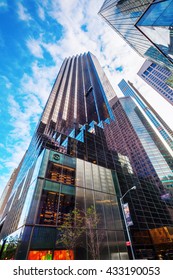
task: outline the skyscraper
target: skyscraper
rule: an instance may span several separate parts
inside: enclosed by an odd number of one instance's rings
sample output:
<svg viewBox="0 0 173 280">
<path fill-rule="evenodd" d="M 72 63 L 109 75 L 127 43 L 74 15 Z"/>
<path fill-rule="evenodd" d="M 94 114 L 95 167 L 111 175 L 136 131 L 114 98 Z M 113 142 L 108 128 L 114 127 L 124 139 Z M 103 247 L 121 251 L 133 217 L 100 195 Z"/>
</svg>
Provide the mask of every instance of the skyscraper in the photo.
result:
<svg viewBox="0 0 173 280">
<path fill-rule="evenodd" d="M 154 115 L 160 122 L 167 132 L 169 133 L 170 137 L 172 136 L 173 138 L 173 131 L 170 127 L 163 119 L 156 111 L 151 105 L 138 90 L 134 86 L 129 80 L 128 83 L 135 92 L 141 99 L 146 105 Z"/>
<path fill-rule="evenodd" d="M 151 61 L 148 60 L 144 62 L 144 63 L 140 69 L 137 74 L 148 84 L 155 90 L 172 105 L 173 105 L 173 88 L 172 88 L 167 84 L 167 80 L 172 76 L 172 72 L 171 72 L 167 69 Z"/>
<path fill-rule="evenodd" d="M 118 34 L 139 54 L 144 57 L 148 57 L 152 60 L 173 70 L 172 49 L 172 24 L 173 8 L 172 10 L 173 0 L 163 1 L 158 1 L 146 0 L 142 1 L 124 0 L 117 1 L 117 0 L 112 1 L 106 0 L 103 4 L 99 12 L 99 13 Z M 165 22 L 165 18 L 167 19 Z"/>
<path fill-rule="evenodd" d="M 151 184 L 148 189 L 148 194 L 140 193 L 140 194 L 145 196 L 138 198 L 134 196 L 132 198 L 128 197 L 128 201 L 132 217 L 133 219 L 135 214 L 137 218 L 136 225 L 138 224 L 138 231 L 136 226 L 130 226 L 130 230 L 132 237 L 132 243 L 139 258 L 146 256 L 147 260 L 154 257 L 150 255 L 152 250 L 151 248 L 149 238 L 153 239 L 154 232 L 158 236 L 157 230 L 160 229 L 160 234 L 167 236 L 163 232 L 161 224 L 156 226 L 154 224 L 158 222 L 158 217 L 160 212 L 159 208 L 163 206 L 159 203 L 165 201 L 167 205 L 169 213 L 171 213 L 172 205 L 170 192 L 172 192 L 172 159 L 170 162 L 170 155 L 168 158 L 164 157 L 166 153 L 164 146 L 155 133 L 144 116 L 131 98 L 129 97 L 119 98 L 116 97 L 110 101 L 116 120 L 109 125 L 105 125 L 105 133 L 107 142 L 109 149 L 118 151 L 121 155 L 125 155 L 128 157 L 133 168 L 134 174 L 136 174 L 140 180 L 140 183 L 144 184 L 142 190 L 146 190 L 146 186 L 149 182 L 158 187 L 152 189 Z M 154 242 L 156 244 L 157 243 L 160 248 L 157 252 L 160 257 L 165 258 L 162 254 L 160 250 L 163 244 L 161 245 L 162 241 L 156 238 Z M 149 227 L 148 231 L 143 222 L 146 221 Z M 158 192 L 160 192 L 160 200 L 153 201 L 158 198 Z M 124 181 L 121 181 L 121 188 L 123 188 Z M 145 247 L 138 245 L 143 243 Z M 161 193 L 165 190 L 165 194 Z M 155 208 L 156 212 L 152 212 Z"/>
<path fill-rule="evenodd" d="M 113 108 L 114 113 L 116 118 L 116 122 L 106 129 L 111 130 L 111 126 L 113 131 L 112 138 L 107 137 L 108 146 L 114 148 L 119 152 L 124 155 L 128 156 L 133 167 L 133 168 L 138 176 L 147 180 L 155 181 L 155 184 L 160 188 L 160 181 L 162 182 L 163 186 L 172 192 L 173 180 L 173 157 L 169 153 L 162 142 L 145 117 L 145 116 L 139 109 L 131 97 L 126 97 L 118 99 L 112 100 Z M 106 133 L 109 135 L 110 132 Z"/>
<path fill-rule="evenodd" d="M 114 115 L 106 97 L 107 94 L 115 94 L 96 58 L 90 53 L 66 59 L 60 70 L 44 110 L 34 134 L 21 166 L 2 216 L 0 230 L 1 250 L 0 255 L 2 259 L 52 259 L 56 260 L 65 259 L 89 259 L 93 258 L 90 248 L 90 240 L 87 227 L 76 246 L 75 251 L 71 248 L 67 250 L 66 246 L 60 240 L 60 227 L 64 222 L 66 216 L 76 208 L 81 210 L 84 215 L 89 207 L 93 207 L 100 219 L 94 229 L 94 246 L 97 250 L 96 258 L 101 259 L 118 259 L 139 258 L 155 258 L 162 252 L 163 257 L 173 244 L 165 239 L 165 235 L 171 236 L 173 218 L 170 212 L 172 208 L 171 201 L 166 202 L 160 197 L 167 194 L 160 181 L 151 163 L 147 176 L 142 172 L 140 177 L 132 168 L 127 153 L 121 154 L 109 146 L 111 130 L 108 129 L 116 124 Z M 126 206 L 132 215 L 127 217 L 129 226 L 124 222 L 122 208 Z M 128 191 L 124 199 L 125 205 L 121 203 L 120 198 Z M 129 242 L 129 235 L 132 239 L 131 247 L 128 246 Z M 130 191 L 133 186 L 137 187 L 136 191 Z M 159 234 L 159 238 L 154 237 Z"/>
<path fill-rule="evenodd" d="M 136 26 L 152 43 L 156 48 L 158 48 L 161 53 L 172 63 L 173 63 L 173 26 L 172 22 L 173 10 L 173 2 L 172 0 L 168 0 L 166 1 L 152 1 L 152 2 L 148 8 L 142 15 L 139 19 L 136 24 Z"/>
<path fill-rule="evenodd" d="M 40 122 L 45 126 L 45 131 L 57 129 L 60 132 L 69 133 L 74 128 L 84 124 L 93 121 L 99 122 L 108 118 L 113 118 L 106 96 L 106 94 L 112 94 L 114 91 L 110 84 L 107 84 L 107 79 L 96 59 L 91 53 L 85 55 L 73 57 L 64 61 L 54 85 L 45 110 Z M 56 95 L 58 90 L 58 96 Z M 100 81 L 101 78 L 102 84 Z"/>
<path fill-rule="evenodd" d="M 158 133 L 160 134 L 161 138 L 162 139 L 166 142 L 171 149 L 172 151 L 173 149 L 173 138 L 171 129 L 168 126 L 159 116 L 148 103 L 146 105 L 146 102 L 142 96 L 130 82 L 127 83 L 124 79 L 118 84 L 118 85 L 124 96 L 129 96 L 133 97 L 143 111 L 144 115 L 146 115 L 149 119 L 154 127 L 156 128 Z"/>
<path fill-rule="evenodd" d="M 68 253 L 63 244 L 59 244 L 59 228 L 66 216 L 76 207 L 82 211 L 87 211 L 88 207 L 93 206 L 101 218 L 97 228 L 95 246 L 100 247 L 96 258 L 105 259 L 129 259 L 125 237 L 125 233 L 118 204 L 118 198 L 121 194 L 116 173 L 116 166 L 123 170 L 120 160 L 116 152 L 112 152 L 108 150 L 103 130 L 103 122 L 109 123 L 114 117 L 105 94 L 115 94 L 97 60 L 91 53 L 81 55 L 66 59 L 63 63 L 51 92 L 44 110 L 23 161 L 2 215 L 0 232 L 1 246 L 1 259 L 88 259 L 92 258 L 86 233 L 81 237 L 83 241 L 76 245 L 75 256 L 73 249 Z M 9 246 L 13 247 L 13 250 L 9 250 Z"/>
</svg>

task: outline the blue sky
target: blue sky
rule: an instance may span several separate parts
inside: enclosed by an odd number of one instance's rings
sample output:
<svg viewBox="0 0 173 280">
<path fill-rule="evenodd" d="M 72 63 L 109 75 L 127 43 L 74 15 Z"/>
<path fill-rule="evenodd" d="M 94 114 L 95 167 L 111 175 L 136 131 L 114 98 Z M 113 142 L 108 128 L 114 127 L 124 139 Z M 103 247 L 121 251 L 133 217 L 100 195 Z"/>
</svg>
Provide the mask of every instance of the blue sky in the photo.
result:
<svg viewBox="0 0 173 280">
<path fill-rule="evenodd" d="M 11 173 L 18 164 L 28 146 L 39 118 L 59 69 L 64 58 L 81 53 L 89 51 L 96 55 L 119 97 L 121 95 L 117 86 L 122 78 L 130 80 L 154 105 L 156 109 L 161 112 L 162 117 L 169 122 L 173 128 L 170 118 L 171 107 L 145 84 L 136 74 L 144 61 L 109 27 L 97 13 L 102 5 L 104 0 L 25 0 L 18 1 L 16 0 L 0 0 L 0 88 L 1 92 L 0 97 L 0 170 L 0 195 Z"/>
</svg>

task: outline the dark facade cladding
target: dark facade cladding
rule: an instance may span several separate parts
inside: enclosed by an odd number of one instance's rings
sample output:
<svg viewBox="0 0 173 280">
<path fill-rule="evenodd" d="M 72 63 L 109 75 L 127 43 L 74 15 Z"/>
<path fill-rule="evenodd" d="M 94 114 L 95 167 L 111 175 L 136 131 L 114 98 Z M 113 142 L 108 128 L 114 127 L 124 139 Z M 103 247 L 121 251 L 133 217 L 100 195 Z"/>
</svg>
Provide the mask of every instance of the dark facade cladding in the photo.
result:
<svg viewBox="0 0 173 280">
<path fill-rule="evenodd" d="M 30 187 L 21 215 L 16 217 L 20 207 L 20 203 L 22 199 L 19 194 L 16 198 L 16 203 L 14 202 L 16 208 L 16 212 L 11 212 L 8 219 L 5 222 L 1 232 L 1 238 L 8 233 L 7 244 L 13 237 L 18 247 L 15 253 L 15 259 L 20 259 L 47 258 L 60 259 L 62 256 L 67 259 L 66 250 L 62 245 L 57 244 L 58 236 L 58 226 L 62 224 L 65 216 L 69 211 L 73 210 L 75 206 L 82 211 L 93 205 L 101 218 L 97 228 L 98 243 L 99 241 L 99 235 L 103 237 L 98 245 L 100 251 L 98 257 L 102 259 L 127 259 L 128 257 L 123 226 L 118 205 L 118 199 L 120 192 L 116 172 L 109 168 L 117 165 L 117 169 L 122 169 L 121 164 L 116 153 L 113 154 L 107 150 L 103 129 L 99 127 L 95 127 L 95 133 L 87 132 L 91 127 L 85 127 L 77 134 L 80 134 L 79 140 L 60 134 L 59 144 L 47 141 L 43 144 L 44 148 L 36 168 L 40 172 L 36 175 L 37 179 Z M 90 253 L 87 247 L 87 241 L 85 232 L 82 237 L 82 242 L 76 246 L 75 259 L 91 259 Z M 3 257 L 8 257 L 8 252 L 4 251 Z M 11 222 L 17 219 L 16 225 Z M 74 258 L 74 252 L 71 252 L 71 257 Z M 20 243 L 17 243 L 19 237 Z M 22 188 L 20 186 L 20 193 Z"/>
<path fill-rule="evenodd" d="M 35 132 L 21 165 L 17 178 L 13 183 L 12 190 L 2 214 L 0 229 L 0 259 L 36 260 L 43 259 L 49 260 L 86 259 L 94 259 L 90 247 L 90 240 L 87 227 L 76 244 L 76 248 L 70 249 L 60 242 L 60 227 L 69 213 L 76 208 L 80 210 L 85 214 L 90 206 L 94 208 L 100 219 L 94 229 L 94 247 L 97 252 L 95 259 L 132 259 L 134 254 L 136 259 L 164 258 L 169 258 L 173 244 L 172 240 L 173 210 L 171 197 L 165 201 L 167 194 L 150 160 L 134 133 L 133 127 L 123 113 L 122 105 L 117 115 L 115 108 L 111 109 L 106 96 L 115 94 L 97 60 L 92 54 L 88 53 L 65 60 L 61 68 Z M 129 205 L 131 217 L 125 214 L 129 224 L 127 228 L 123 215 L 122 208 L 125 202 Z M 133 158 L 132 152 L 136 153 L 135 145 L 139 145 L 139 155 Z M 121 197 L 128 191 L 121 205 Z M 126 139 L 123 123 L 127 126 Z M 130 191 L 133 186 L 137 186 L 136 190 Z M 129 233 L 130 231 L 131 246 L 129 246 Z M 146 163 L 146 169 L 141 165 Z"/>
<path fill-rule="evenodd" d="M 53 87 L 45 109 L 40 122 L 40 128 L 44 128 L 46 133 L 49 133 L 48 130 L 57 130 L 68 135 L 70 131 L 74 128 L 84 124 L 93 121 L 99 122 L 108 118 L 113 118 L 113 116 L 108 103 L 106 95 L 114 96 L 114 91 L 107 79 L 102 69 L 95 56 L 90 53 L 85 53 L 85 54 L 69 58 L 64 61 Z"/>
<path fill-rule="evenodd" d="M 61 225 L 66 214 L 76 206 L 79 209 L 83 210 L 92 205 L 94 206 L 101 219 L 97 227 L 99 254 L 99 259 L 126 259 L 131 255 L 130 248 L 125 245 L 127 240 L 125 225 L 122 224 L 122 215 L 119 200 L 121 193 L 124 193 L 133 185 L 137 186 L 137 191 L 129 192 L 123 202 L 128 202 L 133 223 L 130 227 L 131 238 L 136 258 L 157 258 L 157 255 L 164 249 L 165 254 L 171 247 L 172 242 L 168 242 L 161 240 L 167 236 L 171 236 L 171 231 L 172 219 L 170 213 L 172 207 L 161 199 L 162 192 L 154 185 L 152 181 L 140 179 L 134 174 L 127 156 L 124 156 L 114 151 L 108 150 L 103 128 L 96 125 L 87 126 L 78 133 L 80 140 L 61 135 L 58 146 L 56 142 L 47 141 L 43 144 L 44 149 L 36 165 L 36 169 L 40 172 L 35 175 L 37 179 L 30 186 L 25 203 L 20 216 L 16 216 L 19 212 L 20 207 L 22 186 L 21 185 L 14 203 L 16 212 L 11 212 L 5 222 L 1 232 L 1 238 L 7 236 L 2 253 L 3 258 L 9 257 L 8 246 L 12 241 L 14 244 L 13 258 L 17 259 L 61 259 L 62 256 L 67 259 L 65 248 L 57 244 L 58 236 L 58 226 Z M 85 232 L 82 237 L 82 242 L 76 246 L 75 255 L 75 259 L 91 259 L 90 253 L 87 247 L 87 240 Z M 74 252 L 70 252 L 71 258 L 74 258 Z M 15 228 L 13 221 L 18 219 Z M 99 236 L 103 237 L 99 242 Z M 92 133 L 88 131 L 92 128 Z"/>
<path fill-rule="evenodd" d="M 103 4 L 99 12 L 99 13 L 106 21 L 128 44 L 140 55 L 144 57 L 148 57 L 154 61 L 169 68 L 172 72 L 173 69 L 172 50 L 172 26 L 173 8 L 172 10 L 173 1 L 171 0 L 164 1 L 152 0 L 111 0 L 113 1 L 106 0 Z"/>
</svg>

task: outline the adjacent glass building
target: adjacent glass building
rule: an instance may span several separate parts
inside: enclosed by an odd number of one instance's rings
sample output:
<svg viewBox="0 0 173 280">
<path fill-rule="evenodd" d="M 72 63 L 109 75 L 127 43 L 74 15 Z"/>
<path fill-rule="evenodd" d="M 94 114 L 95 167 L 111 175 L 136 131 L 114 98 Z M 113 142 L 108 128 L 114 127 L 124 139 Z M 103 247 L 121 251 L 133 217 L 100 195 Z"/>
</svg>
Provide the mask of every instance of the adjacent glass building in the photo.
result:
<svg viewBox="0 0 173 280">
<path fill-rule="evenodd" d="M 173 16 L 173 1 L 171 0 L 161 1 L 156 0 L 158 1 L 153 1 L 146 11 L 145 11 L 139 19 L 136 24 L 136 26 L 159 50 L 162 53 L 167 57 L 169 61 L 173 63 L 173 24 L 172 20 Z"/>
<path fill-rule="evenodd" d="M 137 102 L 139 106 L 142 110 L 145 116 L 146 115 L 147 116 L 153 125 L 157 130 L 161 137 L 161 139 L 165 141 L 171 149 L 172 151 L 173 149 L 173 133 L 171 129 L 169 127 L 155 111 L 147 101 L 146 103 L 146 101 L 133 85 L 129 82 L 128 83 L 123 79 L 118 85 L 124 96 L 129 96 L 133 97 L 136 102 Z"/>
<path fill-rule="evenodd" d="M 98 249 L 97 259 L 116 259 L 121 260 L 132 258 L 132 247 L 136 259 L 141 259 L 169 258 L 173 246 L 172 233 L 173 218 L 172 213 L 173 206 L 171 196 L 167 202 L 162 198 L 167 194 L 148 156 L 144 153 L 148 162 L 146 175 L 143 171 L 138 175 L 126 151 L 119 152 L 116 146 L 119 138 L 111 139 L 115 132 L 113 127 L 117 125 L 114 113 L 106 98 L 107 94 L 115 94 L 96 58 L 90 53 L 66 59 L 60 70 L 42 115 L 21 165 L 7 202 L 3 210 L 0 226 L 0 259 L 42 260 L 92 259 L 87 232 L 87 226 L 75 249 L 67 249 L 60 241 L 60 227 L 64 222 L 65 218 L 75 207 L 85 213 L 91 205 L 99 216 L 99 221 L 94 229 L 96 238 L 95 243 Z M 123 202 L 128 203 L 131 216 L 131 222 L 128 228 L 123 217 L 122 206 L 120 199 L 132 186 L 136 186 L 137 190 L 128 192 Z M 130 232 L 131 240 L 131 247 L 129 243 L 128 232 Z"/>
<path fill-rule="evenodd" d="M 133 195 L 133 198 L 128 197 L 127 200 L 130 206 L 130 211 L 135 207 L 134 213 L 137 215 L 138 222 L 141 222 L 139 232 L 134 225 L 129 227 L 132 235 L 133 245 L 138 258 L 144 258 L 144 254 L 147 259 L 154 258 L 150 255 L 152 250 L 149 244 L 149 239 L 153 233 L 159 230 L 160 234 L 164 233 L 161 228 L 156 230 L 155 226 L 150 224 L 151 221 L 159 220 L 161 205 L 159 206 L 160 202 L 155 202 L 158 207 L 155 213 L 151 214 L 151 209 L 154 210 L 153 200 L 158 198 L 158 192 L 160 192 L 160 198 L 162 202 L 165 201 L 170 213 L 172 208 L 172 186 L 173 188 L 172 179 L 172 167 L 173 161 L 166 151 L 163 144 L 151 127 L 145 117 L 134 102 L 131 97 L 119 98 L 116 97 L 110 101 L 114 114 L 116 118 L 116 122 L 112 122 L 109 126 L 105 125 L 105 133 L 107 142 L 109 149 L 118 151 L 120 154 L 128 156 L 128 157 L 133 168 L 134 173 L 145 185 L 150 182 L 150 185 L 148 189 L 149 193 L 144 197 L 140 199 L 140 206 Z M 163 257 L 159 243 L 161 241 L 157 241 L 156 250 L 158 254 L 156 258 L 167 258 L 166 255 L 169 254 L 167 250 L 165 257 Z M 148 224 L 148 229 L 143 223 L 145 218 Z M 155 187 L 152 194 L 152 183 Z M 145 249 L 139 244 L 143 242 Z M 144 205 L 146 205 L 146 213 L 143 212 L 145 208 Z M 140 232 L 143 226 L 144 231 Z M 121 187 L 123 186 L 123 182 L 121 182 Z M 146 191 L 147 187 L 143 186 Z M 144 240 L 140 240 L 139 236 Z M 139 194 L 135 192 L 137 196 Z"/>
<path fill-rule="evenodd" d="M 172 71 L 171 73 L 168 69 L 161 66 L 148 60 L 144 62 L 144 63 L 140 69 L 137 74 L 148 84 L 155 90 L 172 105 L 173 105 L 173 88 L 169 85 L 168 81 L 172 76 Z"/>
<path fill-rule="evenodd" d="M 137 89 L 137 88 L 134 87 L 133 82 L 132 84 L 129 80 L 128 83 L 130 86 L 138 96 L 143 101 L 146 106 L 153 114 L 161 124 L 167 132 L 168 134 L 169 132 L 169 136 L 172 137 L 173 137 L 173 131 L 170 127 L 163 119 L 156 111 L 151 105 L 144 97 Z"/>
<path fill-rule="evenodd" d="M 173 70 L 172 45 L 172 32 L 173 2 L 172 0 L 168 0 L 164 1 L 160 0 L 135 0 L 137 1 L 131 0 L 106 0 L 103 4 L 99 12 L 99 13 L 118 34 L 139 54 L 144 57 L 148 57 L 154 61 L 169 68 L 171 70 Z"/>
<path fill-rule="evenodd" d="M 145 117 L 145 113 L 143 114 L 139 109 L 131 97 L 126 97 L 124 98 L 120 98 L 119 100 L 124 111 L 138 138 L 138 142 L 140 142 L 155 170 L 164 187 L 168 189 L 172 194 L 173 192 L 173 158 L 165 147 L 163 143 L 151 126 Z M 145 161 L 140 162 L 136 162 L 134 159 L 134 164 L 138 167 L 141 163 L 143 167 L 142 171 L 146 170 L 145 169 Z M 135 148 L 137 153 L 137 149 L 139 149 L 139 145 L 133 149 L 132 153 L 133 155 Z"/>
</svg>

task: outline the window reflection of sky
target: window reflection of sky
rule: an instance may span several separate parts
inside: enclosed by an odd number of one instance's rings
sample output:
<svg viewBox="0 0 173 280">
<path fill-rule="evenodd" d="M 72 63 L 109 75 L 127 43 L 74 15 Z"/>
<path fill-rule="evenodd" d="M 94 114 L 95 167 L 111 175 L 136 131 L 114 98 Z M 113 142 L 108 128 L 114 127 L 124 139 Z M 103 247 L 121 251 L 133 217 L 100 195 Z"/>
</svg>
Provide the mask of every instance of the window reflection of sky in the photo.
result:
<svg viewBox="0 0 173 280">
<path fill-rule="evenodd" d="M 135 131 L 140 138 L 140 140 L 148 156 L 160 179 L 164 178 L 164 176 L 168 176 L 172 175 L 172 172 L 159 150 L 153 141 L 153 140 L 138 116 L 136 110 L 137 107 L 132 99 L 128 98 L 129 99 L 121 99 L 121 103 Z M 142 116 L 142 111 L 141 114 Z"/>
<path fill-rule="evenodd" d="M 173 25 L 173 0 L 167 0 L 169 1 L 154 2 L 150 7 L 144 14 L 141 18 L 136 25 L 154 44 L 156 44 L 159 49 L 167 56 L 173 60 L 173 46 L 172 48 L 173 40 L 173 33 L 171 29 Z"/>
</svg>

